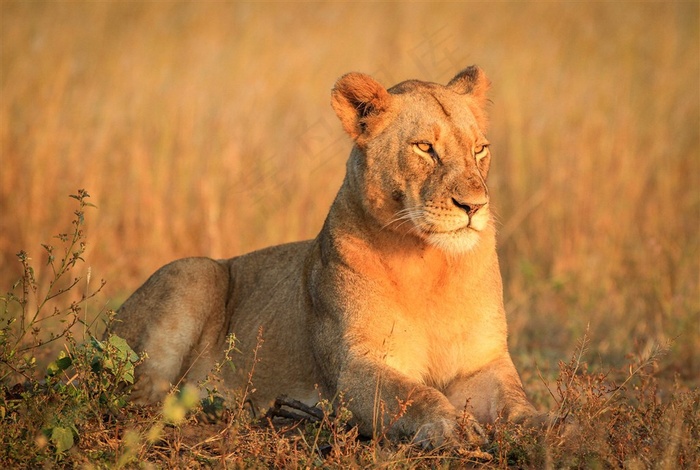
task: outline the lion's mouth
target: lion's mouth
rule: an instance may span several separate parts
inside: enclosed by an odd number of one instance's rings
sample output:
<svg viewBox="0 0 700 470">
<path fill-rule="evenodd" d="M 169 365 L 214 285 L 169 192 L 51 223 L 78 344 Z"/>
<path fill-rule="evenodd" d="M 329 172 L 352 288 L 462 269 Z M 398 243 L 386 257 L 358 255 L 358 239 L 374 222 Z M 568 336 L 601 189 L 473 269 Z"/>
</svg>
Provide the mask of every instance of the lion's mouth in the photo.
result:
<svg viewBox="0 0 700 470">
<path fill-rule="evenodd" d="M 428 210 L 424 210 L 419 212 L 417 217 L 412 217 L 412 221 L 417 229 L 428 235 L 457 236 L 466 236 L 473 235 L 484 230 L 488 224 L 489 218 L 489 214 L 488 209 L 483 208 L 477 212 L 471 214 L 467 214 L 462 211 L 443 211 L 438 213 Z"/>
<path fill-rule="evenodd" d="M 479 232 L 475 228 L 468 226 L 464 226 L 456 229 L 448 229 L 426 228 L 422 228 L 421 231 L 427 235 L 460 235 L 466 233 L 475 232 Z"/>
<path fill-rule="evenodd" d="M 473 225 L 471 218 L 468 223 L 457 226 L 447 226 L 431 223 L 416 224 L 416 227 L 421 234 L 421 237 L 428 243 L 446 252 L 456 254 L 466 253 L 474 249 L 480 242 L 483 228 L 479 224 Z"/>
<path fill-rule="evenodd" d="M 440 245 L 471 245 L 478 240 L 481 233 L 488 223 L 488 215 L 484 216 L 487 212 L 482 209 L 480 213 L 468 215 L 461 211 L 431 210 L 425 206 L 421 207 L 411 206 L 398 212 L 393 220 L 385 226 L 396 224 L 395 228 L 403 227 L 424 239 L 432 244 L 436 242 Z M 403 224 L 410 221 L 410 225 Z"/>
<path fill-rule="evenodd" d="M 477 228 L 471 223 L 471 219 L 467 224 L 459 226 L 455 228 L 443 228 L 433 225 L 435 224 L 424 225 L 422 226 L 418 225 L 418 228 L 423 232 L 428 235 L 459 235 L 463 234 L 476 232 L 480 232 L 481 230 Z"/>
</svg>

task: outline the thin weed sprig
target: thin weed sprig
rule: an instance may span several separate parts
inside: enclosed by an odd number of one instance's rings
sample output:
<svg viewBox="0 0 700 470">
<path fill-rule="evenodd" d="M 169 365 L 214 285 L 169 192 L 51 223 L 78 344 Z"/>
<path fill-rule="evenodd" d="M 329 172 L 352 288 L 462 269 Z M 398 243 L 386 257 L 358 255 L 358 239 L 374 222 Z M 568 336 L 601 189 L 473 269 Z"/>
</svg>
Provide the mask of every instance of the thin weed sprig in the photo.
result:
<svg viewBox="0 0 700 470">
<path fill-rule="evenodd" d="M 13 375 L 18 375 L 29 381 L 35 379 L 34 374 L 38 353 L 49 344 L 61 339 L 66 339 L 77 323 L 83 323 L 86 328 L 83 333 L 91 326 L 87 318 L 87 302 L 101 291 L 106 282 L 102 280 L 100 286 L 91 292 L 85 291 L 76 298 L 75 291 L 83 276 L 73 274 L 79 262 L 84 262 L 83 255 L 86 249 L 85 218 L 85 209 L 94 205 L 86 200 L 91 196 L 83 188 L 70 197 L 78 201 L 78 207 L 74 212 L 74 218 L 71 222 L 72 231 L 54 236 L 64 245 L 60 248 L 47 244 L 42 244 L 47 256 L 46 266 L 50 267 L 48 286 L 44 292 L 29 254 L 23 250 L 16 254 L 22 267 L 22 274 L 19 280 L 15 282 L 10 291 L 0 297 L 0 379 L 4 382 Z M 67 305 L 59 305 L 59 299 L 74 297 Z M 41 328 L 50 321 L 60 324 L 60 327 Z M 47 313 L 48 306 L 53 306 L 53 310 Z M 85 310 L 85 316 L 81 319 L 80 313 Z"/>
</svg>

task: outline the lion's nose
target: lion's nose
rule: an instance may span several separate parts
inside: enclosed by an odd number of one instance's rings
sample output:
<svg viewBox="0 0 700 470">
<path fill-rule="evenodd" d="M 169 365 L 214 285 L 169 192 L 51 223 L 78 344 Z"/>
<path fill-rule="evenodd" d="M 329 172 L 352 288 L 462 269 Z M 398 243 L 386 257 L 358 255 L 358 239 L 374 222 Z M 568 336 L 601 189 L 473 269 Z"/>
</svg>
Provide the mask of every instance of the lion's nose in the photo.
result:
<svg viewBox="0 0 700 470">
<path fill-rule="evenodd" d="M 487 204 L 485 203 L 468 203 L 462 202 L 454 198 L 452 198 L 454 204 L 463 210 L 467 213 L 470 218 L 481 208 Z"/>
</svg>

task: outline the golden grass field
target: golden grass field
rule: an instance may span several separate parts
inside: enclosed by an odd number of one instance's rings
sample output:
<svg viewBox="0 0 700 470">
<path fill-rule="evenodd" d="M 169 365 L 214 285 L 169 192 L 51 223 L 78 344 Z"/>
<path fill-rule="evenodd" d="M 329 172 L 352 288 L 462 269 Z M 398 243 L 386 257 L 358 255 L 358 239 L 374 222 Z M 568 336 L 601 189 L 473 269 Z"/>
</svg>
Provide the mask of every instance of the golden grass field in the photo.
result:
<svg viewBox="0 0 700 470">
<path fill-rule="evenodd" d="M 387 86 L 411 77 L 444 83 L 469 64 L 480 64 L 492 81 L 491 131 L 493 159 L 489 184 L 499 222 L 499 249 L 513 356 L 533 401 L 542 409 L 553 406 L 547 387 L 558 373 L 558 360 L 568 360 L 587 330 L 590 341 L 585 358 L 592 369 L 619 369 L 660 345 L 669 347 L 651 371 L 659 381 L 658 400 L 700 386 L 700 15 L 699 2 L 575 3 L 306 3 L 30 2 L 1 0 L 0 11 L 0 291 L 9 290 L 22 271 L 15 254 L 24 248 L 41 268 L 45 254 L 40 246 L 68 228 L 74 204 L 67 196 L 84 187 L 97 207 L 86 212 L 87 246 L 84 257 L 95 287 L 103 277 L 108 283 L 90 307 L 91 315 L 116 307 L 158 267 L 175 258 L 194 255 L 228 257 L 273 244 L 315 237 L 343 177 L 345 161 L 351 146 L 330 106 L 330 90 L 338 76 L 350 71 L 368 72 Z M 48 272 L 37 271 L 39 282 L 48 282 Z"/>
</svg>

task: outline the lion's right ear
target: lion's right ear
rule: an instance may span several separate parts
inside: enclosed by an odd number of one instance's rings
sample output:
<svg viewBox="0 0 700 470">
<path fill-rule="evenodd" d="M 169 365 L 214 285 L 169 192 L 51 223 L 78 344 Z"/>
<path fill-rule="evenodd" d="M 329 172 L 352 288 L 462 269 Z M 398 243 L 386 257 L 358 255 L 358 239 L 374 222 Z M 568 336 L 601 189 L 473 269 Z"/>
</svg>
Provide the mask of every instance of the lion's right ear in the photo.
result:
<svg viewBox="0 0 700 470">
<path fill-rule="evenodd" d="M 477 66 L 473 65 L 461 71 L 448 83 L 447 87 L 460 94 L 469 96 L 471 100 L 470 108 L 474 115 L 480 127 L 485 131 L 488 125 L 488 121 L 486 112 L 486 108 L 489 101 L 487 95 L 490 86 L 490 82 L 483 71 Z"/>
<path fill-rule="evenodd" d="M 460 94 L 470 95 L 476 100 L 478 104 L 483 106 L 487 100 L 487 93 L 490 87 L 490 83 L 484 72 L 477 65 L 473 65 L 466 68 L 460 72 L 449 82 L 447 87 Z"/>
<path fill-rule="evenodd" d="M 391 97 L 385 88 L 370 76 L 362 73 L 349 73 L 339 78 L 332 91 L 332 106 L 340 120 L 345 130 L 353 140 L 357 140 L 370 129 L 373 119 L 379 116 L 388 107 Z"/>
</svg>

